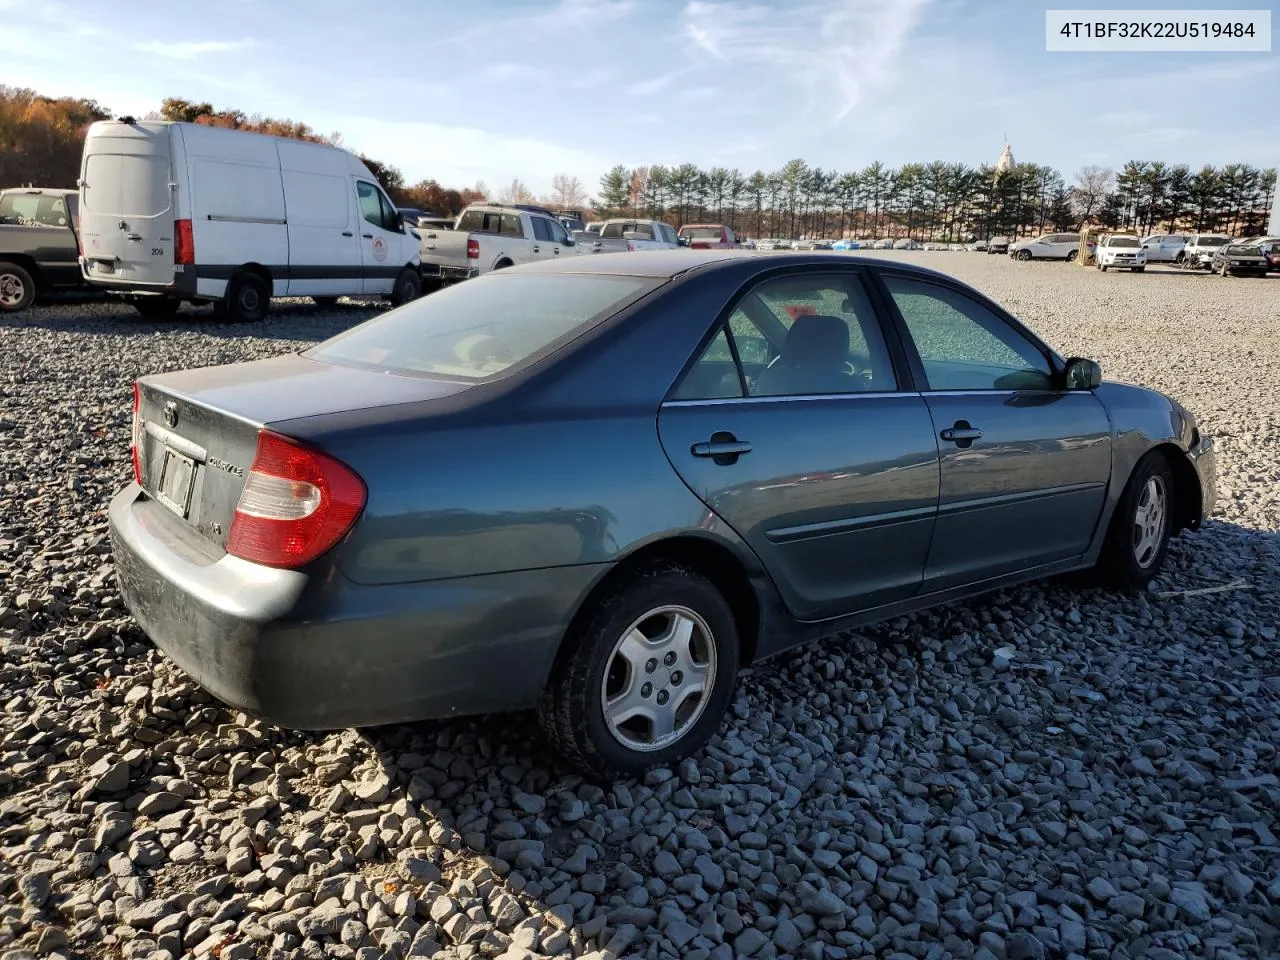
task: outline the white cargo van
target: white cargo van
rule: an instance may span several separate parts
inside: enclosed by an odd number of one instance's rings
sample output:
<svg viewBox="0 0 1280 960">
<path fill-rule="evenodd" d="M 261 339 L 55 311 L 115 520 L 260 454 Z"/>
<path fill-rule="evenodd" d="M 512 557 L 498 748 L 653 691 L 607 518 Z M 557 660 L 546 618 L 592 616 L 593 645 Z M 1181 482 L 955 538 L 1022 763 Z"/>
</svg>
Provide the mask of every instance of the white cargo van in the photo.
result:
<svg viewBox="0 0 1280 960">
<path fill-rule="evenodd" d="M 387 297 L 397 306 L 421 294 L 420 238 L 404 227 L 401 217 L 366 166 L 349 152 L 332 146 L 186 123 L 139 121 L 127 118 L 93 123 L 87 133 L 81 167 L 81 271 L 88 282 L 123 295 L 147 317 L 171 316 L 183 301 L 216 303 L 228 320 L 261 320 L 271 297 L 306 296 L 328 304 L 340 296 Z"/>
</svg>

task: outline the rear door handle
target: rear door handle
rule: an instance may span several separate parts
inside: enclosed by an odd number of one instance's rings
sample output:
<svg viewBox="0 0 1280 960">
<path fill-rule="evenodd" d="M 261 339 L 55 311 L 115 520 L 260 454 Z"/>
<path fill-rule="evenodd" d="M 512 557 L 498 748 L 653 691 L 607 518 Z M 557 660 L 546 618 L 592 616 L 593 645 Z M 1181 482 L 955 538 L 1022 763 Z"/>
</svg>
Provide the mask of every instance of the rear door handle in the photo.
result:
<svg viewBox="0 0 1280 960">
<path fill-rule="evenodd" d="M 345 231 L 341 234 L 345 237 L 353 237 L 353 232 L 349 231 Z"/>
<path fill-rule="evenodd" d="M 373 235 L 371 234 L 365 233 L 361 235 L 367 239 L 372 239 Z"/>
<path fill-rule="evenodd" d="M 739 457 L 751 450 L 750 442 L 739 440 L 731 433 L 724 431 L 718 431 L 712 435 L 709 441 L 695 442 L 690 449 L 693 456 L 705 458 L 712 458 L 717 465 L 730 465 L 736 462 Z"/>
</svg>

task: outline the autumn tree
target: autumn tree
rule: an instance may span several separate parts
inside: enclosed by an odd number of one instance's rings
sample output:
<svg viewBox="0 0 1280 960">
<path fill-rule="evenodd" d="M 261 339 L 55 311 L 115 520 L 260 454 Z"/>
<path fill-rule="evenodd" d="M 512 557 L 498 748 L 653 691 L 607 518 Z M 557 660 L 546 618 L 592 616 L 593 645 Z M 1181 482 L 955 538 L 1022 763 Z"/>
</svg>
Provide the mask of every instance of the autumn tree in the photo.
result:
<svg viewBox="0 0 1280 960">
<path fill-rule="evenodd" d="M 29 184 L 48 187 L 74 187 L 78 178 L 85 131 L 92 122 L 109 118 L 110 112 L 92 99 L 42 97 L 33 90 L 0 86 L 0 187 Z"/>
<path fill-rule="evenodd" d="M 534 195 L 524 183 L 518 178 L 513 178 L 510 184 L 500 190 L 498 196 L 498 200 L 503 203 L 533 203 L 535 199 Z"/>
</svg>

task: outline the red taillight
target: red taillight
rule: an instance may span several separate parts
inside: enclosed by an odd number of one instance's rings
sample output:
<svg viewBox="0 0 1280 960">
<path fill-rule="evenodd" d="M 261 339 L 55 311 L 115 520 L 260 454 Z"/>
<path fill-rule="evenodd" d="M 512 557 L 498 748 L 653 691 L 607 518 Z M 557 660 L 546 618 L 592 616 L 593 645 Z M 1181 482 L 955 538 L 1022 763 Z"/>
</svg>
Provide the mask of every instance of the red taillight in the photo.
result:
<svg viewBox="0 0 1280 960">
<path fill-rule="evenodd" d="M 191 265 L 195 263 L 194 243 L 192 225 L 192 221 L 188 219 L 175 221 L 174 263 L 180 265 Z"/>
<path fill-rule="evenodd" d="M 366 501 L 366 488 L 361 478 L 339 461 L 278 434 L 261 429 L 255 456 L 233 516 L 227 544 L 229 554 L 271 567 L 293 568 L 305 565 L 330 549 L 352 528 Z"/>
<path fill-rule="evenodd" d="M 143 424 L 140 413 L 140 385 L 135 381 L 133 388 L 133 410 L 131 444 L 131 452 L 134 480 L 140 487 L 143 483 L 141 464 L 141 447 L 143 436 Z"/>
<path fill-rule="evenodd" d="M 691 245 L 691 249 L 711 249 L 711 244 L 708 242 L 693 242 Z"/>
<path fill-rule="evenodd" d="M 469 238 L 467 242 L 467 259 L 478 259 L 480 255 L 480 248 L 479 241 L 474 238 Z"/>
</svg>

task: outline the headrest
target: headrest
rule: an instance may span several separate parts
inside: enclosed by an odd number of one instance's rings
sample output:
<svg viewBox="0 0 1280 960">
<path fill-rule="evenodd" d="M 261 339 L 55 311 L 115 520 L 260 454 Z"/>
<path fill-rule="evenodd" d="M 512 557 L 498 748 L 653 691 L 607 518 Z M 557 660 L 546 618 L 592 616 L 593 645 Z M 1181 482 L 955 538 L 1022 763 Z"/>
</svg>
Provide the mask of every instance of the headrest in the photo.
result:
<svg viewBox="0 0 1280 960">
<path fill-rule="evenodd" d="M 803 315 L 797 318 L 787 333 L 782 352 L 783 361 L 790 364 L 827 365 L 847 362 L 850 346 L 850 333 L 846 322 L 838 317 L 826 315 Z"/>
</svg>

